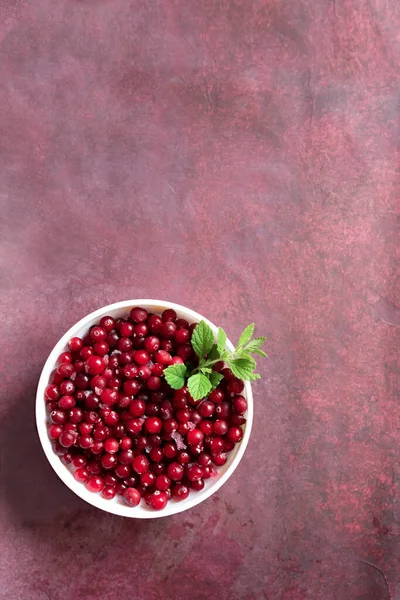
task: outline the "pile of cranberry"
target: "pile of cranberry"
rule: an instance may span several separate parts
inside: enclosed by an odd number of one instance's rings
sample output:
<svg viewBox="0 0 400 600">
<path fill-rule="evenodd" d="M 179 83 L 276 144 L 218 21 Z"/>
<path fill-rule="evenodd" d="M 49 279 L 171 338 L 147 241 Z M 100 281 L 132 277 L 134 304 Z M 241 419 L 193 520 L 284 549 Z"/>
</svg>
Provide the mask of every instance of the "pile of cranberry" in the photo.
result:
<svg viewBox="0 0 400 600">
<path fill-rule="evenodd" d="M 174 310 L 166 309 L 161 316 L 149 313 L 143 308 L 134 306 L 127 319 L 104 316 L 83 338 L 73 337 L 68 344 L 69 350 L 62 353 L 45 392 L 49 418 L 48 434 L 63 462 L 74 468 L 74 478 L 93 492 L 100 492 L 105 499 L 113 499 L 118 493 L 129 506 L 137 506 L 143 497 L 148 506 L 156 510 L 162 510 L 171 498 L 182 500 L 188 497 L 190 490 L 202 490 L 206 479 L 217 476 L 216 467 L 226 464 L 227 455 L 242 438 L 248 401 L 241 395 L 245 384 L 220 362 L 213 367 L 225 377 L 216 389 L 205 399 L 195 402 L 185 386 L 179 390 L 172 390 L 163 376 L 164 367 L 189 361 L 194 366 L 197 361 L 190 342 L 196 323 L 190 325 L 186 320 L 178 318 Z"/>
</svg>

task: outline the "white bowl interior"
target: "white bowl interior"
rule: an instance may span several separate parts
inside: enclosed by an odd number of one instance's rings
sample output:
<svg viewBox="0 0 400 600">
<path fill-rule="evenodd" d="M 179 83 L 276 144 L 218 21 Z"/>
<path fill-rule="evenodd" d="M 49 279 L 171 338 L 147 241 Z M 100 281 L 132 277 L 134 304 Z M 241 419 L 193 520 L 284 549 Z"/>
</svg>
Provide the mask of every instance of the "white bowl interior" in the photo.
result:
<svg viewBox="0 0 400 600">
<path fill-rule="evenodd" d="M 134 508 L 127 506 L 120 498 L 116 497 L 112 500 L 106 500 L 99 494 L 88 491 L 84 485 L 76 481 L 69 467 L 63 464 L 58 456 L 54 451 L 47 433 L 47 425 L 48 421 L 44 396 L 44 392 L 59 355 L 66 350 L 68 341 L 75 336 L 82 337 L 92 325 L 96 323 L 105 315 L 109 315 L 115 318 L 126 316 L 132 307 L 139 306 L 146 308 L 150 312 L 159 314 L 167 308 L 174 308 L 179 318 L 185 318 L 190 324 L 204 319 L 211 327 L 216 335 L 217 327 L 203 316 L 183 306 L 174 303 L 149 299 L 138 299 L 116 303 L 102 308 L 85 317 L 67 331 L 54 347 L 45 364 L 41 374 L 38 386 L 36 401 L 36 420 L 38 432 L 43 449 L 52 467 L 64 483 L 81 498 L 90 504 L 110 513 L 131 518 L 156 518 L 168 516 L 184 511 L 197 505 L 205 500 L 217 491 L 230 477 L 242 458 L 249 439 L 253 416 L 253 403 L 251 387 L 249 382 L 245 382 L 245 389 L 243 393 L 248 402 L 247 421 L 245 426 L 243 439 L 228 456 L 228 461 L 224 466 L 218 468 L 218 477 L 206 480 L 204 489 L 200 491 L 191 491 L 187 499 L 180 501 L 170 500 L 163 511 L 155 511 L 147 507 L 143 502 L 138 506 Z M 235 349 L 229 339 L 226 344 L 230 350 Z"/>
</svg>

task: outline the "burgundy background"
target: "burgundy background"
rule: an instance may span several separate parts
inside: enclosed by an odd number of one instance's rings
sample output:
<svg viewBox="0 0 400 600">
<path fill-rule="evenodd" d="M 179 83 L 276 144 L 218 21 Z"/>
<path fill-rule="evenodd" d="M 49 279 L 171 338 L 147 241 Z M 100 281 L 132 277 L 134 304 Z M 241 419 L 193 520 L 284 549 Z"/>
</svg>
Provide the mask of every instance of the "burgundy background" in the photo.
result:
<svg viewBox="0 0 400 600">
<path fill-rule="evenodd" d="M 51 0 L 0 0 L 0 200 L 1 204 L 0 549 L 0 599 L 33 600 L 130 599 L 291 600 L 383 600 L 400 598 L 399 493 L 400 402 L 398 349 L 400 340 L 399 195 L 400 3 L 387 0 Z M 253 319 L 259 335 L 267 334 L 269 358 L 259 366 L 264 379 L 254 385 L 256 416 L 249 448 L 234 476 L 212 499 L 184 514 L 151 522 L 132 521 L 105 514 L 77 499 L 56 477 L 41 451 L 34 425 L 34 397 L 39 374 L 50 349 L 67 328 L 90 311 L 113 301 L 150 296 L 180 302 L 208 316 L 235 337 Z"/>
</svg>

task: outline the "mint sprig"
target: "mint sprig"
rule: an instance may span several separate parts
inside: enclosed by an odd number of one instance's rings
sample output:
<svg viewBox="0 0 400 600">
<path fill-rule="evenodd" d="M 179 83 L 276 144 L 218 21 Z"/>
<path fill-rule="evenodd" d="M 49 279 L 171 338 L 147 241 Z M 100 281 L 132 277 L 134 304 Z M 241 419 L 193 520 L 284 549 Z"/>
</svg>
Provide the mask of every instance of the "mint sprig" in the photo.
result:
<svg viewBox="0 0 400 600">
<path fill-rule="evenodd" d="M 260 378 L 259 374 L 255 373 L 256 363 L 252 353 L 263 357 L 268 355 L 260 348 L 266 341 L 265 337 L 252 338 L 254 331 L 254 322 L 245 328 L 239 339 L 237 346 L 233 352 L 226 348 L 227 335 L 222 328 L 218 328 L 217 340 L 215 344 L 214 334 L 210 326 L 203 320 L 198 323 L 194 329 L 191 341 L 193 349 L 199 360 L 198 366 L 189 370 L 185 364 L 172 365 L 164 370 L 165 378 L 172 389 L 181 389 L 187 383 L 189 392 L 195 401 L 202 399 L 218 386 L 223 377 L 220 373 L 213 371 L 212 367 L 219 361 L 225 362 L 235 376 L 243 380 L 252 381 Z"/>
</svg>

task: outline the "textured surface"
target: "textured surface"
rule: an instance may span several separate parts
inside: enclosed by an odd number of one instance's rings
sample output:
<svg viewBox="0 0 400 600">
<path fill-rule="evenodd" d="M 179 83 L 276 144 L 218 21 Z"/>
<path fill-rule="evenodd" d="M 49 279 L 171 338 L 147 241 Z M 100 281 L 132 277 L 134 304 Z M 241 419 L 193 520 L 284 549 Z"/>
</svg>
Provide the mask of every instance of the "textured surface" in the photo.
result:
<svg viewBox="0 0 400 600">
<path fill-rule="evenodd" d="M 143 600 L 384 600 L 400 598 L 400 461 L 400 408 L 398 347 L 400 342 L 399 193 L 400 3 L 388 0 L 62 0 L 0 0 L 1 375 L 0 380 L 0 598 L 5 600 L 128 599 Z M 188 305 L 226 328 L 233 339 L 252 318 L 269 340 L 269 359 L 260 367 L 264 379 L 254 387 L 257 417 L 248 450 L 234 477 L 213 498 L 188 513 L 152 522 L 132 522 L 101 513 L 73 496 L 52 471 L 40 449 L 35 430 L 33 404 L 38 375 L 50 349 L 63 332 L 80 317 L 106 303 L 136 297 L 160 297 Z"/>
</svg>

